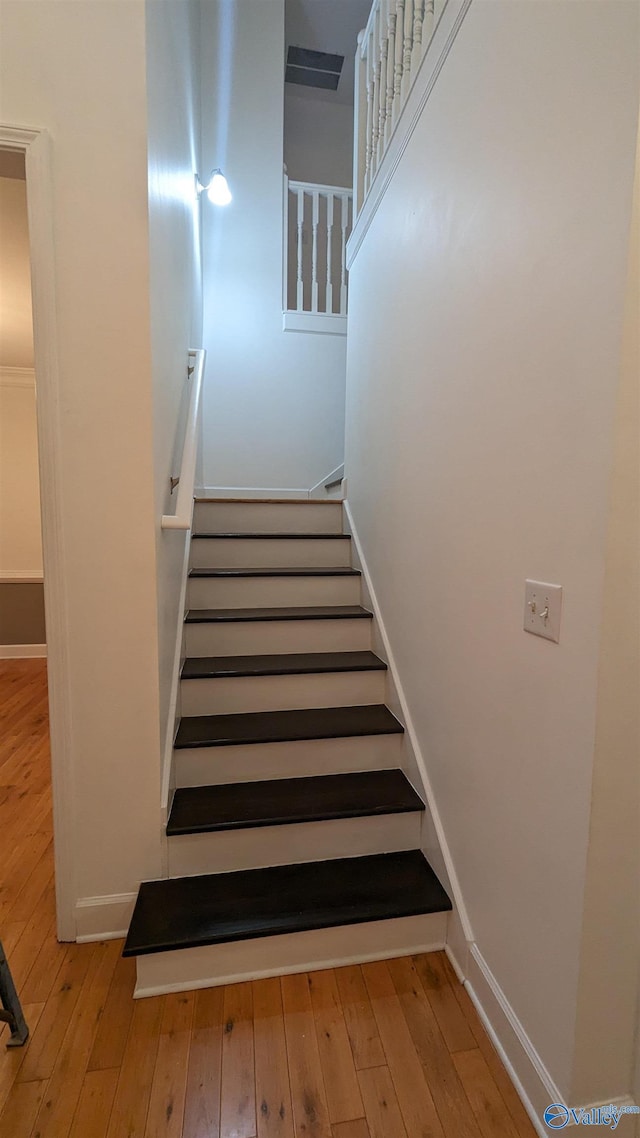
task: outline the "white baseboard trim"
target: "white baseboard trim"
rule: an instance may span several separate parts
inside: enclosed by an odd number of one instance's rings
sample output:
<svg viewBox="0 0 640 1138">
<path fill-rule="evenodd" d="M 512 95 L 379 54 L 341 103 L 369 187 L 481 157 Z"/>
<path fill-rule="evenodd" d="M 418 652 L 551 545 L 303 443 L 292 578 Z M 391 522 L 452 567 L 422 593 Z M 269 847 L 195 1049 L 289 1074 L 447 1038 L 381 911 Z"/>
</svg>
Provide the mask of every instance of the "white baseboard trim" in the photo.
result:
<svg viewBox="0 0 640 1138">
<path fill-rule="evenodd" d="M 41 568 L 37 570 L 0 570 L 0 584 L 5 583 L 43 583 L 43 572 Z"/>
<path fill-rule="evenodd" d="M 355 551 L 380 637 L 391 677 L 399 702 L 406 733 L 415 758 L 427 804 L 431 816 L 453 896 L 452 900 L 462 926 L 465 941 L 470 942 L 475 940 L 438 809 L 424 758 L 398 671 L 382 613 L 350 508 L 348 500 L 344 500 L 344 508 Z"/>
<path fill-rule="evenodd" d="M 570 1107 L 539 1055 L 476 944 L 468 945 L 467 964 L 464 968 L 449 939 L 445 951 L 460 981 L 464 985 L 484 1027 L 504 1066 L 519 1096 L 537 1134 L 542 1138 L 549 1138 L 550 1131 L 544 1124 L 543 1117 L 545 1109 L 552 1104 L 561 1104 L 574 1111 L 579 1121 L 581 1114 L 600 1107 L 617 1106 L 621 1108 L 634 1105 L 631 1096 L 615 1096 L 599 1102 Z M 629 1115 L 616 1127 L 616 1133 L 624 1138 L 631 1138 L 637 1116 Z M 578 1125 L 578 1121 L 572 1117 L 566 1128 Z"/>
<path fill-rule="evenodd" d="M 196 500 L 201 497 L 210 498 L 252 499 L 261 498 L 280 498 L 307 499 L 309 495 L 309 490 L 305 488 L 246 487 L 212 486 L 202 486 L 195 489 Z"/>
<path fill-rule="evenodd" d="M 292 332 L 318 334 L 340 335 L 347 336 L 347 316 L 326 313 L 283 311 L 283 330 Z"/>
<path fill-rule="evenodd" d="M 76 941 L 80 943 L 121 938 L 126 936 L 137 894 L 133 892 L 129 893 L 81 898 L 76 902 L 75 910 L 76 926 Z"/>
<path fill-rule="evenodd" d="M 16 644 L 14 645 L 0 645 L 0 659 L 39 658 L 47 658 L 47 644 Z"/>
</svg>

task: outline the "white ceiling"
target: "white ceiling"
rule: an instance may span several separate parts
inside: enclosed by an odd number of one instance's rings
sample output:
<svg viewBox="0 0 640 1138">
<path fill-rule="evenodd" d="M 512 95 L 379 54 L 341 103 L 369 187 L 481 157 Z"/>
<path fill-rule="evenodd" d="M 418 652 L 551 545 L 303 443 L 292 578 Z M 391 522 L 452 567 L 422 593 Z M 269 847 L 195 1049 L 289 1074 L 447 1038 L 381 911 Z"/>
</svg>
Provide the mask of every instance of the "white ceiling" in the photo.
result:
<svg viewBox="0 0 640 1138">
<path fill-rule="evenodd" d="M 285 50 L 291 45 L 314 50 L 343 55 L 345 59 L 338 88 L 335 92 L 290 85 L 285 86 L 287 93 L 302 97 L 342 103 L 353 103 L 354 60 L 358 32 L 365 27 L 373 0 L 285 0 Z"/>
</svg>

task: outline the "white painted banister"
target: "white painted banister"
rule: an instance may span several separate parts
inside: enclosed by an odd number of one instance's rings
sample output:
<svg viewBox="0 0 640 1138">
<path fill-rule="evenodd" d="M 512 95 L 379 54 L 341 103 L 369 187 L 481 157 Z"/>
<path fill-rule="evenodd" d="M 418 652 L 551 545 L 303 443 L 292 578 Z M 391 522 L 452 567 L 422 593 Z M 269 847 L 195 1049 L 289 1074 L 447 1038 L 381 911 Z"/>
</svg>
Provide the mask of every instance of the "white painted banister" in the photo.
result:
<svg viewBox="0 0 640 1138">
<path fill-rule="evenodd" d="M 350 188 L 291 180 L 284 176 L 284 303 L 285 327 L 305 331 L 343 331 L 347 309 L 346 244 L 352 228 L 352 207 L 353 193 Z"/>
<path fill-rule="evenodd" d="M 354 184 L 358 195 L 354 201 L 354 216 L 359 213 L 389 145 L 401 112 L 406 102 L 440 18 L 449 0 L 374 0 L 366 27 L 359 35 L 356 56 L 356 90 L 360 95 L 355 102 L 354 151 L 355 155 Z"/>
<path fill-rule="evenodd" d="M 190 530 L 192 522 L 195 476 L 198 441 L 198 423 L 206 353 L 205 349 L 189 350 L 189 373 L 191 380 L 191 389 L 184 440 L 175 514 L 162 516 L 161 525 L 163 529 Z"/>
</svg>

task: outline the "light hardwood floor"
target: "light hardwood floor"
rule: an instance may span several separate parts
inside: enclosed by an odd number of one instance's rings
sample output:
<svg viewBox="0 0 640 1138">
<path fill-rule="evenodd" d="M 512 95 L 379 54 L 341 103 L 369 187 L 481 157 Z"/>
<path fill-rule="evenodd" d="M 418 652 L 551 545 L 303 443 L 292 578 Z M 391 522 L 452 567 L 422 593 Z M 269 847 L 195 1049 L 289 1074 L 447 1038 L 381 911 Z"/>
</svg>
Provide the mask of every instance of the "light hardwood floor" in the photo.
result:
<svg viewBox="0 0 640 1138">
<path fill-rule="evenodd" d="M 55 940 L 52 844 L 46 698 L 46 670 L 43 661 L 0 661 L 0 932 L 23 1003 L 32 1038 L 24 1049 L 5 1052 L 6 1028 L 0 1038 L 0 1138 L 446 1138 L 534 1138 L 533 1128 L 463 989 L 443 953 L 133 1001 L 134 962 L 120 958 L 121 942 L 62 946 Z"/>
</svg>

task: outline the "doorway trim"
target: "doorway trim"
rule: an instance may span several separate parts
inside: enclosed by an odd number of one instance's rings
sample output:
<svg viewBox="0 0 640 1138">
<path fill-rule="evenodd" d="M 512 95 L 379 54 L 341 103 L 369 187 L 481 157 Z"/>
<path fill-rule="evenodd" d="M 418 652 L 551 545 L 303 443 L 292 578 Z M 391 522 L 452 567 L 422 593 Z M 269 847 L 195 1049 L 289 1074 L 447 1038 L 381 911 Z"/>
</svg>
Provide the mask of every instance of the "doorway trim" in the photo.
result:
<svg viewBox="0 0 640 1138">
<path fill-rule="evenodd" d="M 45 130 L 13 126 L 0 122 L 0 149 L 22 152 L 25 158 L 36 383 L 37 425 L 44 574 L 44 594 L 47 642 L 56 905 L 58 940 L 76 940 L 75 900 L 76 879 L 72 837 L 75 797 L 72 761 L 71 679 L 68 653 L 70 608 L 65 582 L 65 530 L 60 468 L 62 451 L 60 415 L 61 399 L 58 349 L 55 256 L 50 137 Z"/>
</svg>

